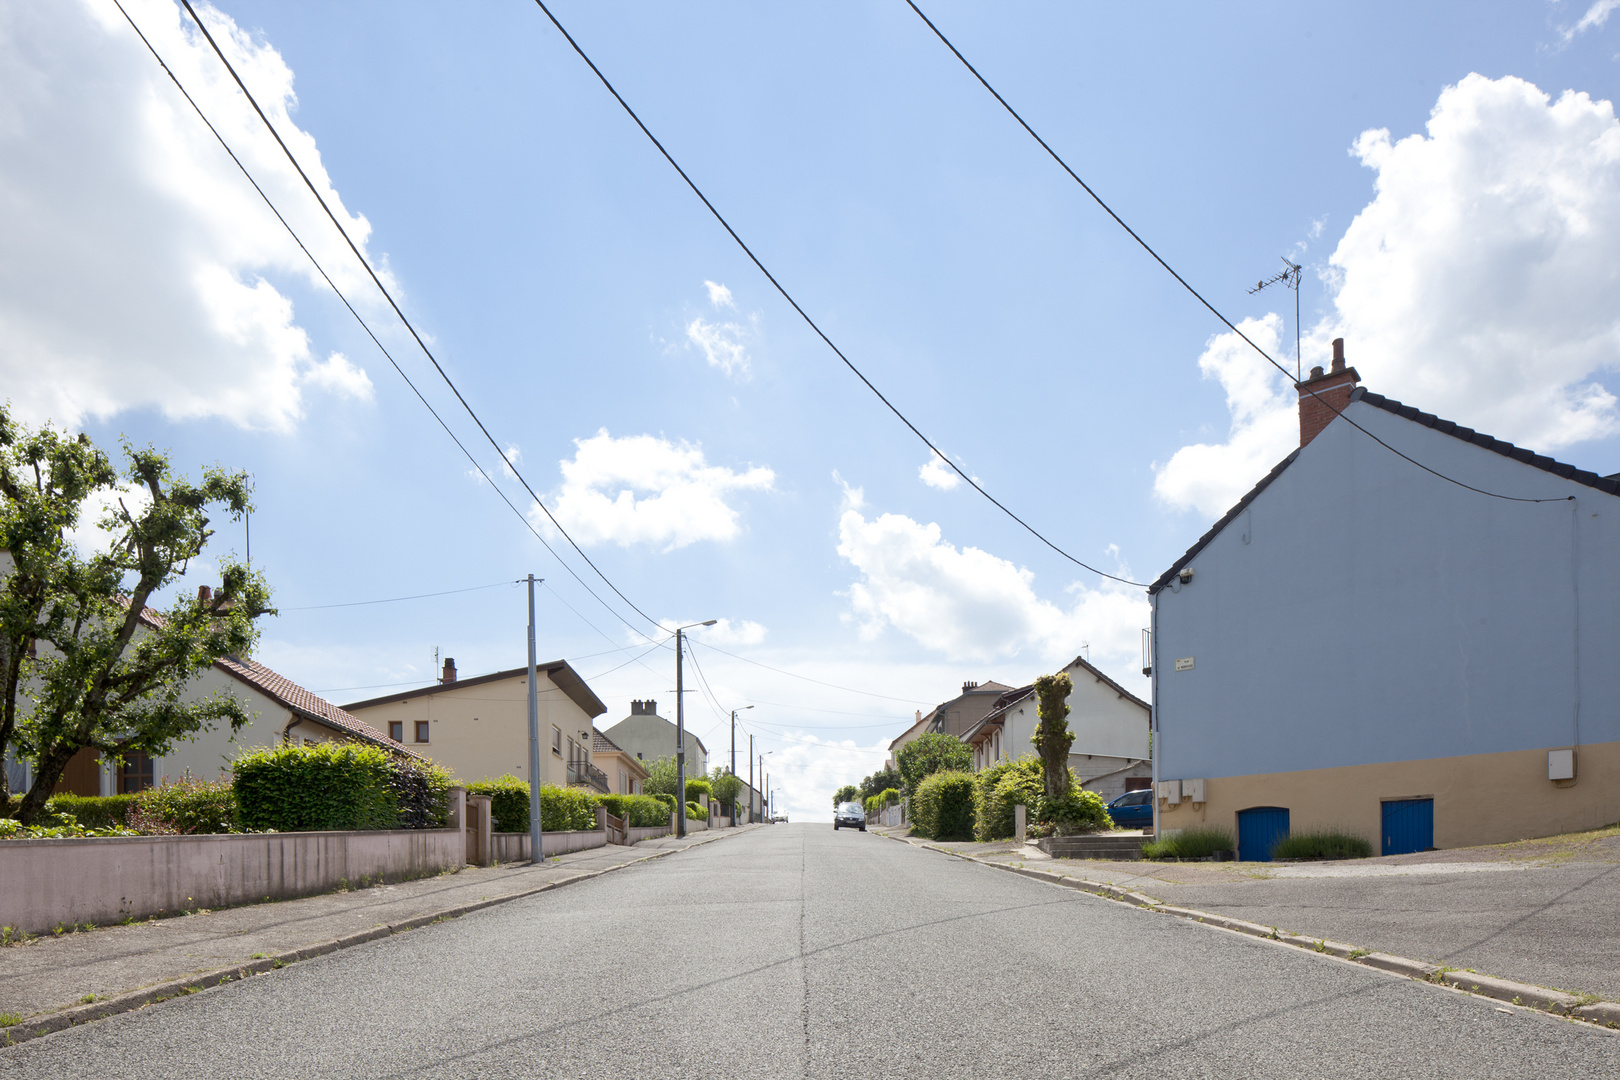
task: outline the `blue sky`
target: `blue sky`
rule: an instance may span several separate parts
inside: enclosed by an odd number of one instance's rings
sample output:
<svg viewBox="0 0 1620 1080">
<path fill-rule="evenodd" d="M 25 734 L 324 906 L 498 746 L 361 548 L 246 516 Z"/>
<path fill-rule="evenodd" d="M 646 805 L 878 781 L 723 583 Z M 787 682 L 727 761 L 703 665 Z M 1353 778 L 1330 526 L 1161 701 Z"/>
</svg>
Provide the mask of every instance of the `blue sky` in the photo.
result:
<svg viewBox="0 0 1620 1080">
<path fill-rule="evenodd" d="M 1146 696 L 1137 653 L 1145 599 L 1064 562 L 965 486 L 943 487 L 926 451 L 836 359 L 744 257 L 532 4 L 282 3 L 204 7 L 302 157 L 352 219 L 416 325 L 524 475 L 626 595 L 663 622 L 726 619 L 696 647 L 710 689 L 688 700 L 690 726 L 718 750 L 721 711 L 744 705 L 791 813 L 826 817 L 831 788 L 879 766 L 882 744 L 966 679 L 1023 683 L 1082 652 Z M 924 10 L 1082 176 L 1220 309 L 1292 355 L 1292 296 L 1246 291 L 1290 255 L 1303 264 L 1306 366 L 1339 334 L 1369 387 L 1605 474 L 1620 470 L 1619 130 L 1613 114 L 1620 36 L 1611 1 L 1495 4 L 925 5 Z M 792 294 L 884 392 L 987 489 L 1080 559 L 1149 581 L 1292 445 L 1292 391 L 1245 352 L 1052 163 L 900 1 L 815 5 L 558 3 L 557 15 Z M 265 626 L 261 659 L 339 703 L 428 679 L 436 646 L 469 674 L 522 664 L 524 598 L 510 585 L 402 604 L 315 607 L 542 577 L 540 653 L 576 659 L 617 720 L 635 697 L 673 703 L 673 654 L 653 648 L 578 585 L 483 482 L 287 240 L 109 2 L 13 6 L 0 23 L 0 200 L 0 380 L 17 414 L 171 448 L 182 468 L 218 461 L 256 476 L 253 554 L 284 612 Z M 127 8 L 436 407 L 520 508 L 525 497 L 385 308 L 170 0 L 136 0 Z M 216 543 L 241 553 L 242 529 L 223 526 Z"/>
</svg>

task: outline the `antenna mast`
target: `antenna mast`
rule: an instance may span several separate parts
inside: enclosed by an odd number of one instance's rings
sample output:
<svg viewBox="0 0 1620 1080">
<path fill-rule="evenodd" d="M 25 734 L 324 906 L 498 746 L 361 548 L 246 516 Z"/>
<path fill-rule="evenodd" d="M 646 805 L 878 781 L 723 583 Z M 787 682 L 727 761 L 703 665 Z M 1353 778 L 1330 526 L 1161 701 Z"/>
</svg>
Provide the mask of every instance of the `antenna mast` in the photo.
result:
<svg viewBox="0 0 1620 1080">
<path fill-rule="evenodd" d="M 1257 293 L 1268 287 L 1279 283 L 1295 292 L 1296 305 L 1296 382 L 1302 381 L 1302 371 L 1300 359 L 1300 285 L 1302 273 L 1302 266 L 1294 263 L 1286 257 L 1281 257 L 1286 269 L 1269 279 L 1258 282 L 1256 286 L 1248 291 L 1249 296 Z"/>
</svg>

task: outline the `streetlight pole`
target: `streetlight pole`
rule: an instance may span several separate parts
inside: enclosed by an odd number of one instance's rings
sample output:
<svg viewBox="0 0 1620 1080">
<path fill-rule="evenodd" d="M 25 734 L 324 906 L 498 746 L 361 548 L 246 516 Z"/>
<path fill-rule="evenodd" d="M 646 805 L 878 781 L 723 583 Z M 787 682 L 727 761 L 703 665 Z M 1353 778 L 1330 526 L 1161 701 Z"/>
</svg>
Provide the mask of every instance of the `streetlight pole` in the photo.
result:
<svg viewBox="0 0 1620 1080">
<path fill-rule="evenodd" d="M 732 709 L 731 714 L 731 736 L 730 759 L 730 773 L 734 778 L 736 774 L 735 766 L 736 746 L 736 722 L 738 709 Z M 731 810 L 733 819 L 735 818 L 735 801 L 733 798 Z M 746 705 L 742 709 L 752 709 L 754 705 Z"/>
<path fill-rule="evenodd" d="M 682 838 L 686 837 L 686 789 L 685 766 L 684 722 L 683 656 L 684 630 L 696 626 L 712 626 L 718 621 L 713 619 L 676 628 L 677 677 L 676 681 L 677 705 L 676 759 L 677 769 L 677 824 L 676 835 Z"/>
<path fill-rule="evenodd" d="M 749 797 L 748 818 L 751 823 L 753 819 L 756 790 L 754 786 L 754 770 L 753 766 L 754 758 L 753 751 L 754 737 L 750 733 L 749 740 Z"/>
<path fill-rule="evenodd" d="M 537 579 L 530 573 L 527 577 L 528 594 L 527 669 L 527 712 L 529 736 L 529 766 L 531 865 L 543 864 L 543 838 L 541 822 L 540 767 L 541 758 L 537 700 L 537 668 L 534 586 Z"/>
</svg>

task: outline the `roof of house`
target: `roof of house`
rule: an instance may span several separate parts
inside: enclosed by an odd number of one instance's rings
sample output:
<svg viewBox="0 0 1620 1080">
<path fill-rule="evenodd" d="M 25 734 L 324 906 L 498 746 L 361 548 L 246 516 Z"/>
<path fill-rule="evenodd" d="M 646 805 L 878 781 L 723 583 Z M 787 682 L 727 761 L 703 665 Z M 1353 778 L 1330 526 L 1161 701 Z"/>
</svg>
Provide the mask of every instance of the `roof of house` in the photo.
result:
<svg viewBox="0 0 1620 1080">
<path fill-rule="evenodd" d="M 425 695 L 454 692 L 458 690 L 527 675 L 527 667 L 517 667 L 484 675 L 458 679 L 449 683 L 438 682 L 412 690 L 351 703 L 346 708 L 355 709 L 408 700 Z M 543 672 L 589 717 L 594 718 L 606 712 L 607 708 L 565 659 L 536 664 L 538 670 Z"/>
<path fill-rule="evenodd" d="M 1123 697 L 1140 706 L 1151 713 L 1151 707 L 1149 703 L 1133 694 L 1086 660 L 1083 656 L 1077 656 L 1067 667 L 1080 667 Z"/>
<path fill-rule="evenodd" d="M 1352 402 L 1359 401 L 1447 435 L 1565 479 L 1613 495 L 1620 496 L 1620 474 L 1601 476 L 1443 419 L 1362 387 L 1358 387 L 1349 395 Z M 1149 587 L 1149 594 L 1159 592 L 1217 535 L 1235 518 L 1296 459 L 1300 451 L 1296 449 L 1280 462 L 1247 493 Z"/>
<path fill-rule="evenodd" d="M 894 750 L 900 742 L 913 732 L 930 723 L 938 710 L 937 708 L 923 715 L 892 741 L 889 746 L 890 751 Z"/>
<path fill-rule="evenodd" d="M 263 665 L 251 660 L 226 657 L 215 661 L 215 667 L 276 701 L 294 714 L 340 730 L 361 739 L 413 757 L 422 756 L 407 746 L 390 738 L 381 731 Z"/>
<path fill-rule="evenodd" d="M 648 772 L 635 757 L 621 748 L 601 731 L 593 727 L 592 734 L 592 753 L 597 754 L 610 753 L 620 755 L 645 777 Z"/>
<path fill-rule="evenodd" d="M 616 730 L 627 721 L 641 717 L 649 717 L 660 720 L 672 727 L 676 726 L 675 722 L 654 713 L 634 713 L 613 725 L 609 730 Z M 688 740 L 697 744 L 706 756 L 708 752 L 706 745 L 688 727 L 684 733 Z"/>
</svg>

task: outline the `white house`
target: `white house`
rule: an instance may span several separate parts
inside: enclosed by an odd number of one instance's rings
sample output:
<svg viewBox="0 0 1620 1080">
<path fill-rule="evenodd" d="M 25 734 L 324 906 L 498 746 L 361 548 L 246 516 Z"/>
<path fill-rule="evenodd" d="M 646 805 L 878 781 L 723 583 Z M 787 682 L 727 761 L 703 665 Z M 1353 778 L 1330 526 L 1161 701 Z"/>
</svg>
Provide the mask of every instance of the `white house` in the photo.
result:
<svg viewBox="0 0 1620 1080">
<path fill-rule="evenodd" d="M 1496 842 L 1599 826 L 1620 820 L 1620 527 L 1620 476 L 1602 477 L 1513 446 L 1359 388 L 1357 372 L 1345 365 L 1340 341 L 1329 373 L 1317 367 L 1300 387 L 1301 444 L 1151 586 L 1160 829 L 1207 823 L 1235 831 L 1243 858 L 1267 858 L 1275 836 L 1308 827 L 1341 827 L 1361 834 L 1386 853 Z M 1312 390 L 1343 411 L 1342 418 L 1309 395 Z"/>
<path fill-rule="evenodd" d="M 1151 707 L 1079 656 L 1060 671 L 1069 675 L 1074 686 L 1067 700 L 1070 710 L 1067 723 L 1074 736 L 1068 763 L 1083 786 L 1110 800 L 1125 791 L 1147 786 L 1151 783 L 1150 742 Z M 974 749 L 974 769 L 981 769 L 1036 754 L 1031 741 L 1039 722 L 1038 704 L 1032 685 L 1002 693 L 989 713 L 960 736 Z"/>
</svg>

